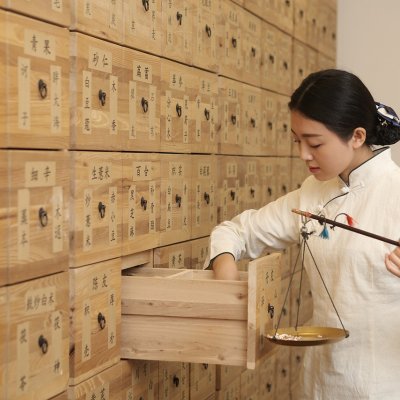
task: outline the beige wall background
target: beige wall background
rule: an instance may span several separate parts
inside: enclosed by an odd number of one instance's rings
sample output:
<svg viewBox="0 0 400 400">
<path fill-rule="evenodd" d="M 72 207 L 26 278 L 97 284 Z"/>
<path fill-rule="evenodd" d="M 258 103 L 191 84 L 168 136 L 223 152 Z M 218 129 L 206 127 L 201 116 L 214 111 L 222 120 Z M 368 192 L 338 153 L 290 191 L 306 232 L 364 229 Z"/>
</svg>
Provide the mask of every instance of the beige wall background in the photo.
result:
<svg viewBox="0 0 400 400">
<path fill-rule="evenodd" d="M 399 21 L 400 11 L 400 1 L 396 0 L 338 0 L 337 55 L 337 67 L 351 71 L 360 77 L 368 87 L 376 100 L 384 103 L 395 109 L 400 116 L 400 53 L 398 49 L 398 40 L 400 36 L 400 25 Z M 400 166 L 400 142 L 392 146 L 392 157 Z"/>
</svg>

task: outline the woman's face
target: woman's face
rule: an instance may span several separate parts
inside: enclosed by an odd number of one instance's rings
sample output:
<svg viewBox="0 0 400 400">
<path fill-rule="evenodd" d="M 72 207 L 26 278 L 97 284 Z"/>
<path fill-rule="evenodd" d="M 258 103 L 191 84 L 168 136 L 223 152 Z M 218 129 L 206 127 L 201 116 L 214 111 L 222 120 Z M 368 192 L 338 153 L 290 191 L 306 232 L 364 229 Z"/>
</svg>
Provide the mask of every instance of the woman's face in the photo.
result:
<svg viewBox="0 0 400 400">
<path fill-rule="evenodd" d="M 352 137 L 347 143 L 333 132 L 328 129 L 321 123 L 311 119 L 307 118 L 302 114 L 294 110 L 291 114 L 291 125 L 295 143 L 298 143 L 299 154 L 300 158 L 305 161 L 309 169 L 310 173 L 314 175 L 317 180 L 325 181 L 340 175 L 346 182 L 350 172 L 355 166 L 355 155 Z"/>
</svg>

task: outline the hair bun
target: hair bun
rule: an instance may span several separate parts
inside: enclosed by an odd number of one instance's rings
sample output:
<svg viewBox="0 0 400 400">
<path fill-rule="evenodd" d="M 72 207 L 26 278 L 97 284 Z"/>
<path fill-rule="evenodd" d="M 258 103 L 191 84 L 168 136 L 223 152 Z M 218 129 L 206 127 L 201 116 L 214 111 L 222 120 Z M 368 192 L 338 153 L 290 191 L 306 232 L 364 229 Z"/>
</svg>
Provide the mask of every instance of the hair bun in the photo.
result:
<svg viewBox="0 0 400 400">
<path fill-rule="evenodd" d="M 383 104 L 379 102 L 375 102 L 377 113 L 377 119 L 376 138 L 370 142 L 379 145 L 390 145 L 395 143 L 400 140 L 400 120 L 398 116 L 394 110 L 390 107 Z"/>
</svg>

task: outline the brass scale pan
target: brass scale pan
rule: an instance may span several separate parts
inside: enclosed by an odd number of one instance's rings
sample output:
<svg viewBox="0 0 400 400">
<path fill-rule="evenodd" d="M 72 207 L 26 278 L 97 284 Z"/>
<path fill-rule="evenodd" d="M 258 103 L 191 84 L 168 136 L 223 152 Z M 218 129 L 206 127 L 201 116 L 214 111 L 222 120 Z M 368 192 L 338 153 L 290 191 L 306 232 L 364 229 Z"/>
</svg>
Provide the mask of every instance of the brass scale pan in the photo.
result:
<svg viewBox="0 0 400 400">
<path fill-rule="evenodd" d="M 292 327 L 269 330 L 265 335 L 267 339 L 276 344 L 291 346 L 313 346 L 327 344 L 337 342 L 349 336 L 349 331 L 341 328 L 312 326 L 300 326 L 296 327 Z M 318 220 L 319 222 L 335 226 L 361 234 L 396 246 L 400 246 L 400 242 L 369 232 L 325 218 L 324 216 L 316 215 L 309 212 L 303 211 L 296 209 L 292 209 L 293 212 L 305 217 Z"/>
</svg>

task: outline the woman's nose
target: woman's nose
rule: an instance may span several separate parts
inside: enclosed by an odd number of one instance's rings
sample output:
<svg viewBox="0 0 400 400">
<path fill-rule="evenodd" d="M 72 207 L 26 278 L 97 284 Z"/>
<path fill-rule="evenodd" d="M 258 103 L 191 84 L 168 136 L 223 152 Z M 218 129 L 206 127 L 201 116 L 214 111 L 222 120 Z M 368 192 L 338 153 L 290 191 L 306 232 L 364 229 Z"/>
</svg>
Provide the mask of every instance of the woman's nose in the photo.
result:
<svg viewBox="0 0 400 400">
<path fill-rule="evenodd" d="M 309 161 L 312 160 L 312 155 L 309 150 L 307 146 L 301 145 L 300 146 L 300 158 L 305 161 Z"/>
</svg>

